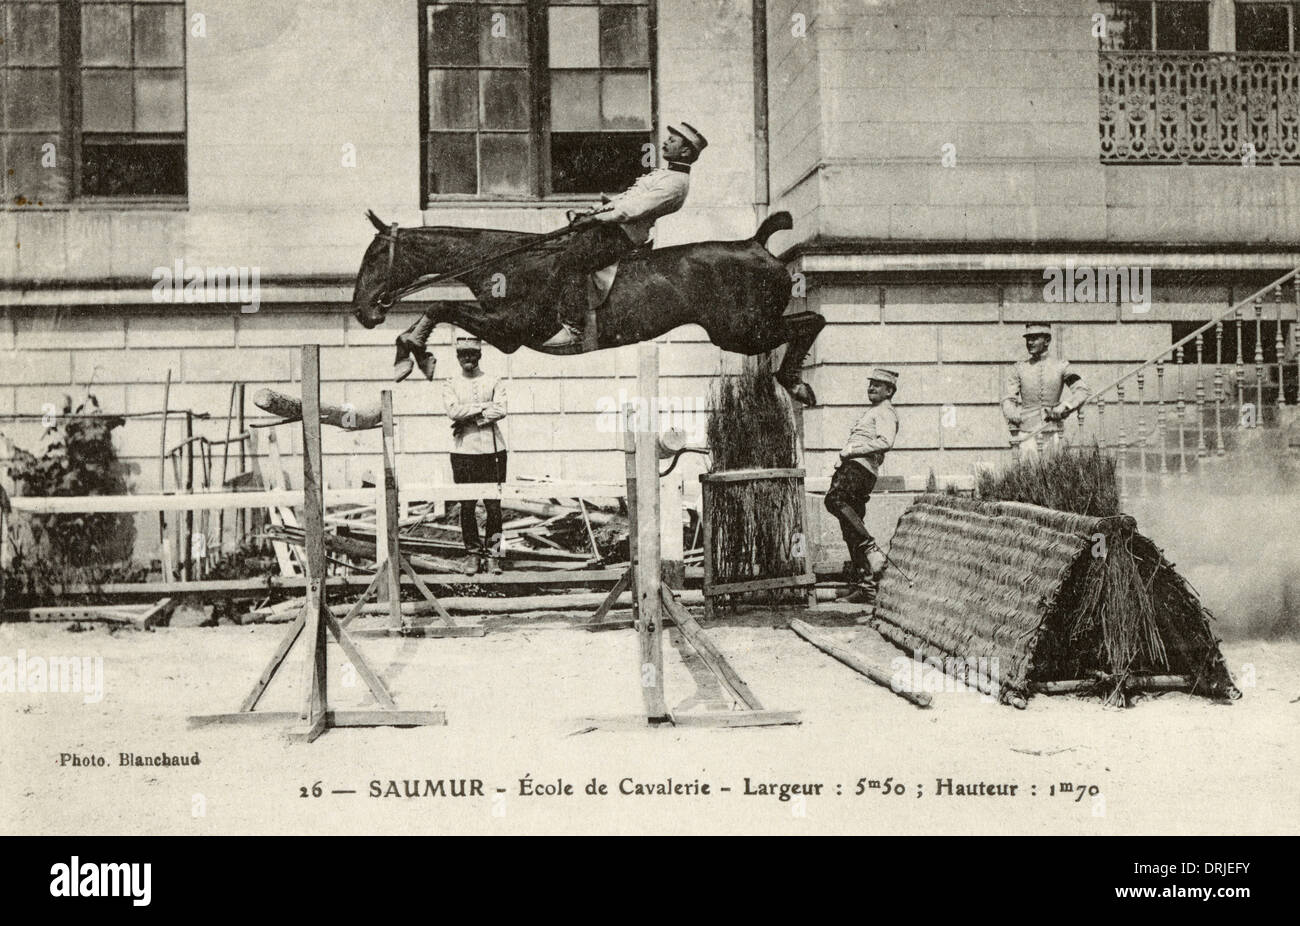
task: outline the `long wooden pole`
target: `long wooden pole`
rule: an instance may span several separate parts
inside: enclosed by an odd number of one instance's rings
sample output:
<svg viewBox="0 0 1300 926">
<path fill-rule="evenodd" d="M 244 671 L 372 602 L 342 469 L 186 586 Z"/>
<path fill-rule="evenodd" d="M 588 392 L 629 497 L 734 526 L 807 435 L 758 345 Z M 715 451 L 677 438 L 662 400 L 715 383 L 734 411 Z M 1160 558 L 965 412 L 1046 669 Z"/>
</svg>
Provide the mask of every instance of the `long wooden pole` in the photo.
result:
<svg viewBox="0 0 1300 926">
<path fill-rule="evenodd" d="M 159 481 L 158 490 L 160 494 L 166 492 L 166 464 L 167 458 L 166 445 L 171 379 L 171 369 L 169 365 L 166 374 L 163 402 L 159 462 Z M 165 512 L 159 510 L 159 540 L 161 549 L 160 558 L 165 580 L 169 581 L 173 579 L 172 568 L 173 557 L 170 555 Z"/>
<path fill-rule="evenodd" d="M 303 527 L 306 533 L 306 559 L 308 586 L 306 620 L 307 666 L 304 705 L 307 723 L 305 738 L 309 741 L 323 731 L 328 703 L 326 660 L 326 618 L 327 598 L 321 441 L 319 345 L 304 345 L 302 357 L 303 400 Z"/>
<path fill-rule="evenodd" d="M 194 454 L 193 429 L 193 414 L 186 410 L 186 444 L 183 450 L 186 463 L 185 489 L 186 495 L 194 493 Z M 194 534 L 194 510 L 188 510 L 185 516 L 185 527 L 183 560 L 184 564 L 184 576 L 187 581 L 194 580 L 193 538 Z"/>
<path fill-rule="evenodd" d="M 379 520 L 383 520 L 383 534 L 386 544 L 386 553 L 382 567 L 388 591 L 390 626 L 394 630 L 402 628 L 399 526 L 400 521 L 396 473 L 393 456 L 394 432 L 392 394 L 391 390 L 383 390 L 381 394 L 382 412 L 382 477 L 376 480 L 380 487 L 381 498 L 377 499 L 377 521 L 377 544 L 379 537 Z"/>
<path fill-rule="evenodd" d="M 816 632 L 804 621 L 796 619 L 790 622 L 790 629 L 814 646 L 863 675 L 876 684 L 920 707 L 930 707 L 932 699 L 927 693 L 902 690 L 895 687 L 889 675 L 867 663 L 862 657 L 845 647 Z"/>
<path fill-rule="evenodd" d="M 635 479 L 628 489 L 630 513 L 635 508 L 636 529 L 632 537 L 636 548 L 634 598 L 637 609 L 637 625 L 640 654 L 639 674 L 648 721 L 656 724 L 670 719 L 664 696 L 663 663 L 663 607 L 661 599 L 661 562 L 658 472 L 656 437 L 657 423 L 650 413 L 652 398 L 657 394 L 659 365 L 658 346 L 652 342 L 638 344 L 638 414 L 628 417 L 625 447 L 631 452 Z"/>
<path fill-rule="evenodd" d="M 247 471 L 247 448 L 246 443 L 248 434 L 245 416 L 245 386 L 242 382 L 237 387 L 237 398 L 238 432 L 240 436 L 239 449 L 239 472 L 242 477 Z M 245 510 L 239 509 L 237 513 L 237 541 L 242 542 L 247 529 L 247 516 Z"/>
<path fill-rule="evenodd" d="M 180 494 L 89 496 L 21 496 L 12 498 L 13 510 L 34 514 L 46 514 L 210 510 L 224 507 L 250 509 L 272 506 L 291 506 L 300 501 L 300 493 L 287 489 L 273 489 L 259 492 L 196 492 L 190 495 Z M 569 495 L 571 490 L 581 491 L 586 496 L 624 497 L 625 485 L 604 484 L 522 483 L 477 483 L 474 490 L 482 497 L 508 500 L 512 506 L 528 498 L 550 498 Z M 465 493 L 465 484 L 415 484 L 406 491 L 408 498 L 424 500 L 457 498 Z M 374 490 L 330 488 L 325 497 L 333 504 L 372 504 L 375 500 Z M 528 507 L 548 512 L 548 516 L 567 513 L 555 506 L 528 503 Z M 595 523 L 611 520 L 613 516 L 593 511 Z"/>
<path fill-rule="evenodd" d="M 228 475 L 228 468 L 230 453 L 230 440 L 234 419 L 234 406 L 236 395 L 236 385 L 232 384 L 228 406 L 225 439 L 223 443 L 223 456 L 219 488 L 224 491 Z M 217 535 L 218 555 L 220 555 L 224 547 L 225 509 L 219 509 L 218 514 Z"/>
<path fill-rule="evenodd" d="M 9 498 L 3 485 L 0 485 L 0 611 L 4 610 L 4 605 L 6 581 L 5 574 L 8 563 L 8 526 L 7 521 L 10 510 Z"/>
</svg>

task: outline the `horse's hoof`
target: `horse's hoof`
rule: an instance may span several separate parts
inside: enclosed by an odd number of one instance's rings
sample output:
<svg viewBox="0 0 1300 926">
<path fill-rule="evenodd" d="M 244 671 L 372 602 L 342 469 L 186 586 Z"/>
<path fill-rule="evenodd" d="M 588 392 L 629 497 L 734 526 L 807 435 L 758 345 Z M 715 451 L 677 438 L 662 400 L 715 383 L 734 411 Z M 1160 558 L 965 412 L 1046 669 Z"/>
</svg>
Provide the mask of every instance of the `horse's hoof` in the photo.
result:
<svg viewBox="0 0 1300 926">
<path fill-rule="evenodd" d="M 423 356 L 419 356 L 416 361 L 421 371 L 425 376 L 427 380 L 431 381 L 435 378 L 436 368 L 436 358 L 431 354 L 424 354 Z"/>
<path fill-rule="evenodd" d="M 395 362 L 394 367 L 394 374 L 395 382 L 402 382 L 410 375 L 414 368 L 414 362 L 408 357 Z"/>
</svg>

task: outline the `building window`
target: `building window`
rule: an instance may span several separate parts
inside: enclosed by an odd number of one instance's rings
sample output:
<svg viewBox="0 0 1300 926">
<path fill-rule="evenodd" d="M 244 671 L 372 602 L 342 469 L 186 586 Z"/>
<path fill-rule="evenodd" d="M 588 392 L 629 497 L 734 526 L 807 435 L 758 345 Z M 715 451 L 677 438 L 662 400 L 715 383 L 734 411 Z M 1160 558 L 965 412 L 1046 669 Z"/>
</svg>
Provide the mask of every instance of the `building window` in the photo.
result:
<svg viewBox="0 0 1300 926">
<path fill-rule="evenodd" d="M 422 85 L 422 118 L 424 199 L 468 198 L 527 199 L 592 194 L 624 187 L 643 172 L 654 150 L 652 87 L 653 22 L 649 0 L 573 0 L 564 3 L 541 0 L 489 3 L 423 1 L 420 8 L 424 78 Z"/>
<path fill-rule="evenodd" d="M 155 199 L 181 197 L 186 193 L 184 4 L 180 2 L 103 2 L 99 0 L 0 0 L 5 39 L 0 48 L 0 97 L 4 97 L 0 133 L 3 137 L 4 197 L 7 205 L 40 205 L 94 197 Z"/>
<path fill-rule="evenodd" d="M 1300 18 L 1296 3 L 1255 2 L 1238 2 L 1235 6 L 1235 47 L 1238 52 L 1251 52 L 1280 53 L 1300 50 L 1300 43 L 1297 39 L 1297 32 L 1300 28 Z"/>
<path fill-rule="evenodd" d="M 1108 22 L 1099 57 L 1100 150 L 1103 164 L 1218 164 L 1231 165 L 1300 164 L 1300 58 L 1294 51 L 1294 3 L 1238 3 L 1235 8 L 1237 52 L 1209 50 L 1208 4 L 1190 0 L 1158 0 L 1152 3 L 1103 3 Z M 1232 35 L 1218 35 L 1215 46 L 1226 46 Z"/>
<path fill-rule="evenodd" d="M 1100 40 L 1102 50 L 1112 51 L 1204 51 L 1209 49 L 1209 3 L 1202 0 L 1141 0 L 1141 2 L 1104 2 L 1099 6 L 1106 17 L 1105 35 Z"/>
</svg>

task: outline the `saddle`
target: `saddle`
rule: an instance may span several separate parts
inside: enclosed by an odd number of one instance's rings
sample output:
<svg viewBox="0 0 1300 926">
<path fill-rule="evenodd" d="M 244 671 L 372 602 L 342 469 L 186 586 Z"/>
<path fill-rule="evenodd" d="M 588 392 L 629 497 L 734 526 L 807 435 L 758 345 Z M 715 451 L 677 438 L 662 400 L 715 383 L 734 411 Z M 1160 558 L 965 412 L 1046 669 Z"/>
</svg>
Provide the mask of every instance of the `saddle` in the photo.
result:
<svg viewBox="0 0 1300 926">
<path fill-rule="evenodd" d="M 652 250 L 653 242 L 650 240 L 639 246 L 620 260 L 589 274 L 587 291 L 589 312 L 599 308 L 604 302 L 612 288 L 622 261 L 643 259 Z"/>
</svg>

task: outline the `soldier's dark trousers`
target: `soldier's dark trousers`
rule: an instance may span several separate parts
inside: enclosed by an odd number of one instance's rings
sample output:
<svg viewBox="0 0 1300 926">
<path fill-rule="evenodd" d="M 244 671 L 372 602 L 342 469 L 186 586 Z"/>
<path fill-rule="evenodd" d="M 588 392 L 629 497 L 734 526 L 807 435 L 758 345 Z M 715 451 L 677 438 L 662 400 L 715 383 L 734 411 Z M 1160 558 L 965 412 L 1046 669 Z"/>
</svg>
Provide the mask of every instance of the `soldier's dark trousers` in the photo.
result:
<svg viewBox="0 0 1300 926">
<path fill-rule="evenodd" d="M 580 330 L 585 325 L 587 276 L 622 259 L 638 248 L 616 224 L 596 224 L 593 228 L 574 234 L 558 259 L 554 300 L 560 321 Z"/>
<path fill-rule="evenodd" d="M 866 505 L 878 478 L 857 460 L 845 460 L 836 468 L 824 501 L 824 507 L 839 520 L 842 536 L 847 546 L 853 563 L 860 573 L 868 572 L 866 552 L 874 542 L 873 537 L 853 524 L 842 512 L 842 506 L 847 507 L 861 520 L 865 514 Z"/>
<path fill-rule="evenodd" d="M 500 483 L 506 481 L 507 451 L 500 451 L 493 454 L 450 454 L 454 483 Z M 467 552 L 472 554 L 484 551 L 476 519 L 477 500 L 460 500 L 459 511 L 463 542 Z M 486 516 L 486 531 L 490 547 L 485 551 L 493 555 L 500 555 L 499 545 L 501 540 L 503 519 L 500 499 L 483 499 Z"/>
</svg>

